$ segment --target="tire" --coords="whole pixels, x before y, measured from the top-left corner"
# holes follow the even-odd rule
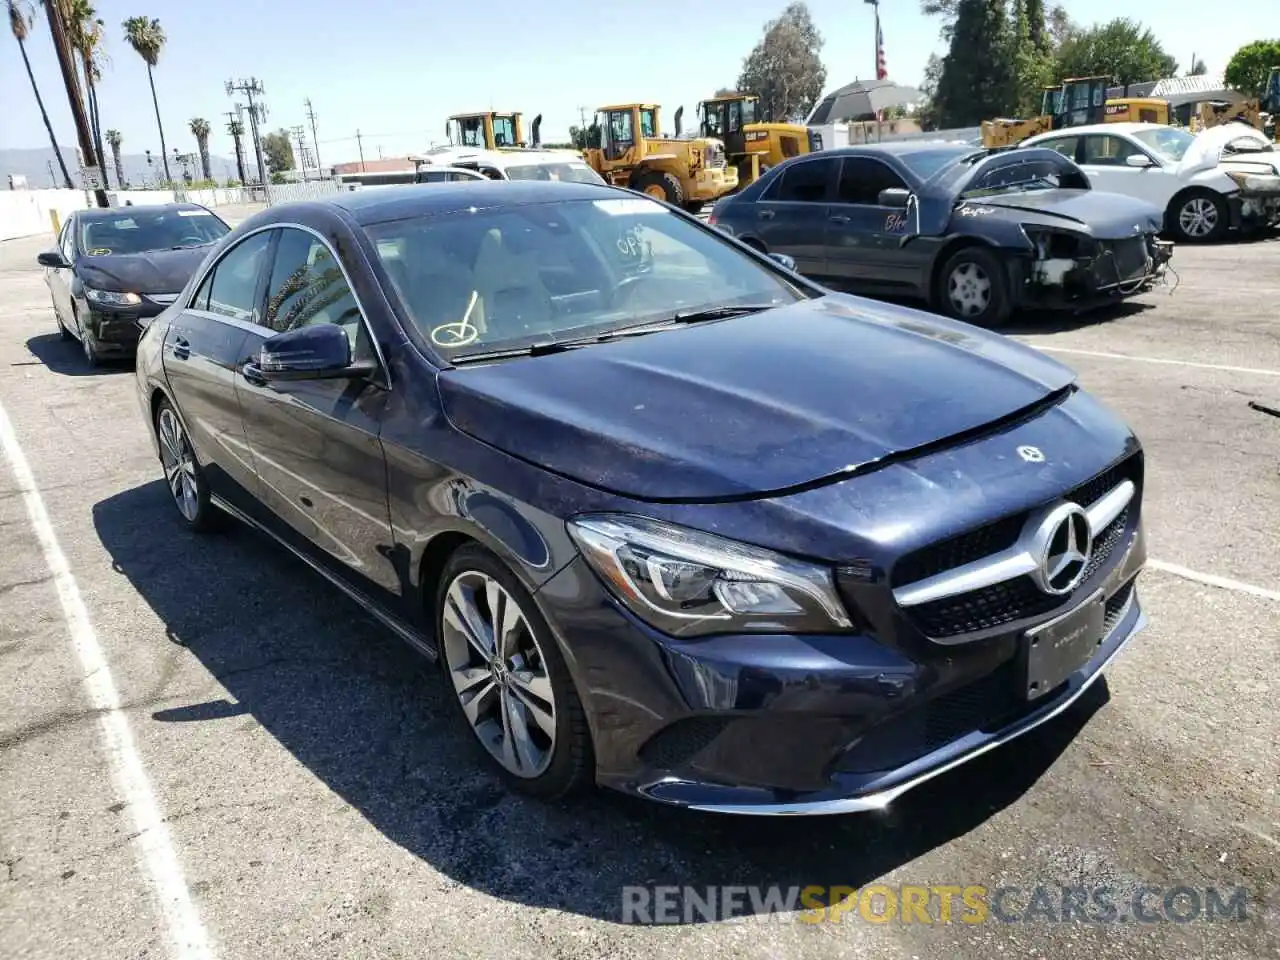
[[[943,266],[938,276],[935,296],[939,310],[950,317],[982,327],[997,328],[1005,323],[1013,312],[1004,265],[994,253],[983,247],[963,248],[950,257]]]
[[[70,331],[67,330],[55,305],[54,309],[55,319],[60,340],[64,342],[70,341],[74,338]]]
[[[701,212],[705,205],[705,201],[693,201],[685,204],[684,207],[687,212],[693,215],[696,215]]]
[[[208,484],[180,418],[168,400],[161,400],[157,407],[154,424],[166,486],[171,499],[184,523],[193,532],[202,533],[211,532],[221,528],[226,517],[212,504]]]
[[[78,316],[73,309],[73,315],[76,321],[77,330],[85,362],[90,369],[94,369],[100,366],[100,358],[91,334],[85,328]]]
[[[1207,243],[1221,241],[1229,228],[1229,210],[1221,195],[1214,191],[1201,188],[1184,192],[1175,197],[1166,213],[1166,229],[1178,241],[1190,243]]]
[[[446,563],[437,588],[434,616],[442,669],[453,690],[458,716],[511,790],[545,799],[560,799],[585,790],[594,780],[594,751],[583,708],[559,647],[533,599],[510,570],[494,554],[474,543],[457,548]],[[500,659],[493,651],[494,619],[510,623],[511,603],[518,617],[508,635],[509,646]],[[519,752],[510,733],[513,723],[526,729],[528,748]],[[467,628],[478,619],[480,629]],[[496,619],[491,604],[500,607]]]
[[[684,206],[684,192],[681,182],[674,174],[657,171],[651,171],[638,177],[633,188],[656,199],[661,199],[675,206]]]

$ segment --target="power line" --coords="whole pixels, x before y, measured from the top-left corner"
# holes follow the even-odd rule
[[[266,173],[259,129],[259,120],[266,120],[267,112],[265,104],[254,98],[263,96],[265,92],[262,83],[254,77],[237,81],[229,80],[224,84],[228,97],[237,92],[244,94],[248,101],[248,109],[252,139],[257,157],[259,184],[266,186]]]
[[[313,143],[315,147],[315,164],[318,171],[322,170],[321,165],[319,149],[319,143],[316,133],[316,117],[310,100],[308,97],[305,101],[307,116],[310,123]]]

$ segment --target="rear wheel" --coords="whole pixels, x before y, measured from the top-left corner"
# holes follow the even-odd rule
[[[656,171],[652,171],[642,175],[636,182],[635,188],[641,192],[656,199],[678,206],[682,206],[684,202],[684,192],[680,181],[674,174]]]
[[[961,250],[949,258],[939,274],[937,300],[943,312],[952,317],[980,326],[994,328],[1004,323],[1012,311],[1004,268],[998,257],[983,247],[970,247]]]
[[[594,771],[592,744],[583,709],[557,643],[531,596],[499,558],[477,544],[461,546],[448,560],[439,582],[435,613],[442,665],[454,689],[462,719],[496,765],[505,782],[515,790],[548,799],[566,796],[590,785]]]
[[[1197,189],[1180,195],[1172,202],[1166,214],[1166,220],[1169,231],[1178,240],[1185,242],[1211,242],[1219,240],[1225,235],[1229,225],[1229,216],[1226,204],[1219,193],[1205,189]]]
[[[211,503],[208,484],[180,419],[168,400],[161,400],[156,410],[155,425],[161,461],[169,493],[180,515],[188,527],[195,532],[205,532],[215,529],[224,518]]]

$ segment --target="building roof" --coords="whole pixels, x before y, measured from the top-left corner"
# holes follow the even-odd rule
[[[388,158],[372,160],[348,162],[332,165],[332,175],[339,176],[346,174],[362,173],[379,173],[414,172],[415,164],[407,158]]]
[[[1107,99],[1116,99],[1124,97],[1161,99],[1169,102],[1172,106],[1211,100],[1223,100],[1234,101],[1243,99],[1243,95],[1229,88],[1222,74],[1207,74],[1198,76],[1175,77],[1152,81],[1130,84],[1126,93],[1124,86],[1109,87],[1106,94]]]

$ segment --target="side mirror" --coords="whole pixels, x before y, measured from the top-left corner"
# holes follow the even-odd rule
[[[888,188],[881,191],[878,196],[878,203],[880,206],[897,208],[906,208],[911,195],[910,191],[904,188]]]
[[[354,378],[373,372],[374,364],[353,364],[351,346],[346,331],[336,324],[322,323],[287,331],[269,339],[262,344],[256,362],[246,365],[245,374],[247,378],[270,382]]]
[[[796,270],[796,263],[794,259],[786,254],[778,253],[771,253],[767,255],[777,263],[786,269],[793,272]]]
[[[1153,166],[1153,163],[1149,157],[1144,154],[1136,153],[1126,157],[1125,164],[1130,167],[1137,168],[1147,168]]]
[[[51,268],[65,268],[70,266],[60,250],[56,249],[39,253],[37,258],[39,265]]]

